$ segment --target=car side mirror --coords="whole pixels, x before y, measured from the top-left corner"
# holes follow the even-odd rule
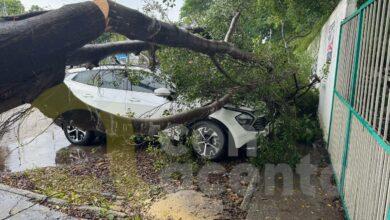
[[[171,91],[169,89],[165,88],[159,88],[155,90],[154,89],[154,93],[156,96],[163,97],[167,98],[168,97],[171,95]]]

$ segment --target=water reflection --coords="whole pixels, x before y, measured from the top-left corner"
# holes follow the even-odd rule
[[[12,172],[18,172],[38,168],[60,165],[80,163],[89,161],[92,157],[101,156],[105,153],[105,147],[80,147],[71,145],[65,137],[61,128],[54,125],[47,131],[38,136],[25,139],[20,143],[15,142],[2,147],[0,151],[0,171],[6,170]]]
[[[36,137],[32,137],[19,141],[22,143],[15,142],[5,146],[9,152],[6,157],[5,161],[5,165],[6,169],[12,172],[24,171],[25,170],[43,167],[51,166],[55,166],[55,156],[57,151],[65,147],[71,145],[65,137],[64,138],[63,131],[58,127],[54,126],[49,131],[42,134]]]
[[[79,146],[70,145],[68,147],[60,149],[56,154],[55,161],[57,165],[69,165],[85,163],[93,161],[93,159],[99,158],[103,156],[106,152],[106,148],[103,146],[80,147]]]

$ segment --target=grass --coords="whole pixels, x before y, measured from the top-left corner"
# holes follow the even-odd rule
[[[138,216],[148,205],[154,198],[160,196],[161,192],[157,186],[149,184],[142,180],[138,174],[135,151],[133,147],[123,146],[124,147],[107,148],[108,152],[106,155],[95,158],[87,162],[48,168],[43,168],[25,171],[26,172],[8,174],[0,177],[0,182],[19,188],[29,190],[55,198],[66,200],[70,205],[74,206],[85,205],[98,207],[107,210],[109,209],[124,212],[131,216]]]
[[[144,147],[136,151],[134,146],[130,144],[126,144],[122,146],[110,145],[106,148],[107,153],[83,162],[60,166],[56,167],[36,169],[18,173],[8,173],[4,175],[0,175],[0,182],[15,187],[37,192],[51,197],[66,200],[71,206],[59,207],[53,207],[62,210],[71,215],[77,217],[89,218],[86,213],[78,213],[74,206],[85,205],[98,207],[104,210],[113,210],[123,212],[135,219],[140,218],[154,201],[158,200],[168,192],[164,190],[165,185],[158,181],[160,172],[173,163],[186,164],[191,163],[194,178],[202,165],[209,162],[194,158],[192,151],[180,156],[173,156],[152,144]],[[172,187],[179,187],[181,183],[182,174],[175,172],[170,176]],[[242,213],[236,210],[228,198],[229,192],[223,200],[227,202],[229,208],[235,211],[237,215]],[[68,161],[69,154],[66,152],[59,152],[62,161]],[[95,218],[108,218],[105,211]],[[115,196],[107,196],[108,193]]]
[[[88,175],[74,175],[71,170],[60,168],[53,168],[51,169],[40,169],[28,171],[25,172],[25,176],[34,184],[36,192],[49,196],[65,200],[71,204],[78,205],[91,205],[104,208],[109,208],[109,200],[100,194],[99,192],[104,191],[102,181],[97,177],[92,174]]]

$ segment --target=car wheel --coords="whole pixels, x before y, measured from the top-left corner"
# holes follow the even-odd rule
[[[226,136],[222,128],[215,123],[208,121],[202,121],[194,124],[191,128],[192,132],[191,139],[193,149],[197,155],[204,159],[215,160],[219,159],[223,156],[226,149]]]
[[[70,142],[75,145],[82,146],[86,146],[91,144],[95,137],[94,133],[91,131],[86,131],[82,129],[70,124],[66,124],[65,126],[64,124],[64,131],[65,135],[69,142]]]

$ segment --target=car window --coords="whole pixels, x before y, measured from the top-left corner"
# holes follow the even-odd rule
[[[155,89],[162,88],[166,88],[166,86],[162,83],[154,76],[150,73],[140,70],[129,70],[110,69],[106,70],[88,70],[79,73],[72,79],[77,82],[102,88],[118,89],[125,90],[148,93],[153,93]],[[137,75],[137,77],[127,77],[131,75]]]
[[[131,90],[133,91],[140,92],[149,93],[153,93],[155,89],[155,88],[150,87],[141,83],[137,84],[130,86],[132,87]]]
[[[87,70],[89,71],[85,71],[77,73],[75,77],[73,79],[74,81],[85,84],[95,86],[97,86],[97,80],[96,82],[98,75],[98,71],[96,70]]]
[[[89,85],[98,87],[103,88],[117,89],[126,90],[128,87],[128,82],[126,78],[123,74],[119,74],[121,70],[87,70],[89,71],[84,71],[77,74],[73,79],[74,81]]]
[[[141,73],[140,75],[139,73],[139,78],[137,80],[131,79],[130,78],[129,82],[131,85],[129,89],[129,90],[138,92],[153,93],[156,89],[165,87],[163,84],[158,81],[158,79],[149,73]]]
[[[100,83],[100,87],[103,88],[118,89],[122,90],[126,90],[127,88],[127,81],[125,76],[121,74],[120,75],[120,70],[104,70],[100,71],[100,78],[101,76]]]

